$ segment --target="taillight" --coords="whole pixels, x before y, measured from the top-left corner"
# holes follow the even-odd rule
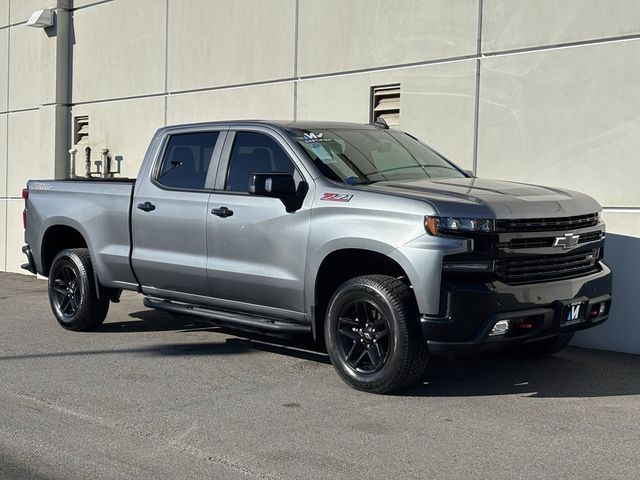
[[[23,211],[23,226],[26,231],[26,227],[27,207],[27,202],[29,195],[29,189],[25,187],[22,191],[22,198],[24,199],[25,203],[25,207]]]

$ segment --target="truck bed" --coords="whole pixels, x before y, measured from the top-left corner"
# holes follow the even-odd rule
[[[27,185],[29,189],[26,240],[31,247],[38,272],[46,271],[51,258],[47,258],[46,244],[48,233],[54,228],[70,227],[80,232],[86,241],[91,254],[93,266],[101,284],[110,287],[121,287],[135,285],[136,281],[130,265],[129,257],[131,245],[130,224],[130,213],[135,180],[129,178],[97,179],[77,178],[77,179],[29,181]]]

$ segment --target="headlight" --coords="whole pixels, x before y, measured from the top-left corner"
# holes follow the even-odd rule
[[[445,235],[448,233],[463,233],[467,232],[484,233],[489,233],[494,231],[494,220],[490,219],[478,219],[451,217],[443,217],[427,216],[425,219],[425,230],[432,235]]]

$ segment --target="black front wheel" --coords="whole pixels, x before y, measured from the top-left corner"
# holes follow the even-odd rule
[[[101,325],[106,317],[109,307],[109,300],[106,295],[98,296],[93,270],[89,253],[87,249],[78,248],[61,251],[55,258],[50,269],[48,285],[50,305],[59,324],[66,329],[76,331],[85,331],[94,329]]]
[[[391,393],[407,387],[422,379],[425,371],[428,357],[427,347],[419,328],[417,309],[409,287],[393,277],[382,275],[368,275],[351,279],[340,286],[333,296],[328,307],[325,325],[325,341],[330,358],[338,373],[346,383],[357,389],[374,393]]]

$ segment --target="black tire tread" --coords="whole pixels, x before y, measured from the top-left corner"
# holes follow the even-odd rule
[[[425,373],[428,361],[429,353],[418,322],[418,311],[416,303],[410,288],[400,280],[390,276],[378,274],[374,275],[365,275],[353,278],[347,281],[337,290],[329,304],[331,305],[336,295],[340,293],[343,289],[352,285],[367,285],[384,293],[399,319],[400,331],[395,333],[403,338],[403,343],[408,347],[401,351],[401,357],[393,373],[390,378],[376,383],[359,382],[347,376],[337,369],[341,377],[349,384],[355,388],[373,393],[383,394],[396,392],[413,385],[422,379]]]
[[[72,322],[63,322],[56,316],[59,324],[65,329],[75,331],[90,331],[95,329],[103,323],[109,310],[110,302],[106,295],[103,295],[98,298],[97,289],[90,255],[88,249],[84,248],[75,248],[61,251],[56,257],[52,264],[52,270],[57,261],[64,257],[71,259],[76,258],[75,264],[78,268],[80,275],[88,283],[80,308]],[[52,290],[52,279],[50,276],[49,281],[49,289]]]

